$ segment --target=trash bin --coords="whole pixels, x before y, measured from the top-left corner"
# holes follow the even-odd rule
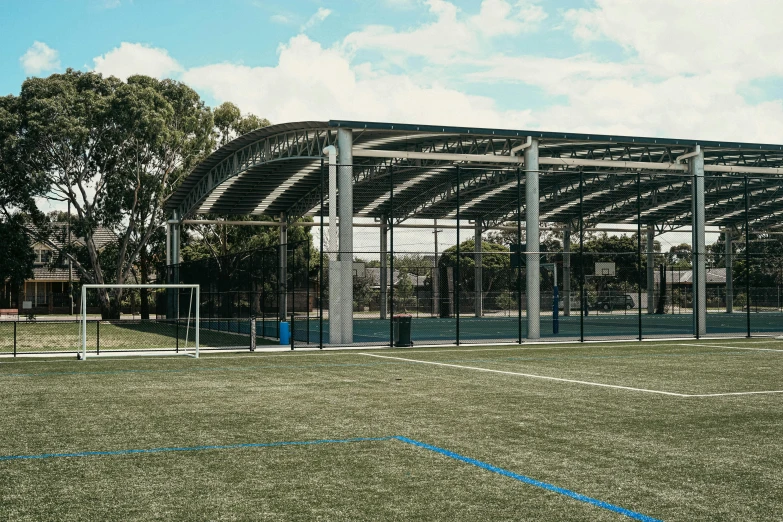
[[[280,345],[288,345],[291,341],[290,336],[289,323],[281,320],[280,325],[280,332],[279,336],[280,340]]]
[[[411,338],[411,332],[412,316],[407,314],[400,314],[393,317],[394,346],[399,347],[409,347],[413,345]]]

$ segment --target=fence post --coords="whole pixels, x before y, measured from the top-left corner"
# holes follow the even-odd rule
[[[292,264],[292,270],[290,270],[291,286],[291,304],[290,327],[290,334],[291,350],[293,351],[295,347],[295,295],[296,273],[296,268],[295,251],[292,247],[291,252],[290,261]],[[287,278],[284,284],[288,284]],[[286,244],[286,249],[288,248]]]
[[[638,338],[640,342],[643,336],[642,327],[642,321],[641,290],[643,273],[642,269],[641,232],[642,228],[641,219],[641,177],[640,172],[637,172],[637,253],[638,275],[637,287],[638,329]],[[648,293],[652,290],[648,288]]]
[[[522,327],[522,282],[521,233],[521,170],[518,166],[516,169],[517,181],[517,240],[516,245],[517,267],[516,282],[517,280],[517,296],[518,344],[522,344],[523,340]]]
[[[321,160],[320,177],[320,216],[319,220],[320,236],[319,267],[319,286],[318,290],[319,312],[319,349],[323,349],[323,291],[324,285],[323,285],[324,235],[324,229],[323,225],[324,217],[324,162],[322,156]]]
[[[100,320],[96,320],[96,355],[100,355]]]
[[[389,346],[394,348],[394,231],[393,233],[394,210],[393,206],[394,202],[394,184],[393,179],[394,169],[393,165],[389,165],[389,175],[390,183],[388,223],[389,227],[388,229],[389,245],[389,298]]]
[[[13,357],[17,357],[17,331],[18,317],[17,319],[14,323],[14,328],[13,353]]]
[[[744,192],[745,214],[745,236],[746,280],[746,314],[747,332],[746,337],[751,338],[751,329],[750,308],[751,304],[750,295],[750,263],[749,240],[749,205],[748,182],[748,176],[744,175]]]
[[[250,351],[253,352],[256,350],[256,316],[252,316],[250,319]]]
[[[456,260],[454,290],[454,307],[456,318],[456,345],[460,346],[460,267],[461,263],[460,244],[460,186],[461,182],[460,167],[458,164],[456,167],[456,218],[457,223],[456,234]]]
[[[584,201],[584,173],[580,169],[579,202],[579,224],[580,236],[579,240],[580,248],[579,252],[580,268],[580,342],[584,342],[584,316],[586,312],[587,306],[585,291],[584,286],[585,281],[584,266]]]
[[[178,318],[175,318],[175,325],[176,349],[176,353],[180,352],[179,351],[179,322]]]

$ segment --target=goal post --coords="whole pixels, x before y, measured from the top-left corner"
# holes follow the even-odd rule
[[[123,300],[117,303],[122,316],[132,314],[133,320],[123,319],[107,322],[95,321],[96,353],[100,353],[100,329],[102,323],[123,333],[127,343],[114,342],[114,351],[133,352],[143,352],[148,355],[184,355],[198,358],[200,349],[200,285],[196,284],[84,284],[81,291],[78,359],[87,360],[88,344],[88,312],[90,305],[90,293],[102,290],[124,290]],[[135,320],[136,311],[140,308],[135,290],[147,298],[147,313],[150,313],[149,292],[155,297],[160,297],[156,292],[166,292],[165,299],[156,300],[154,308],[156,316],[161,316],[160,301],[164,302],[165,319],[153,321]],[[183,320],[185,329],[184,336],[184,346],[180,346],[180,326]],[[176,292],[175,297],[171,299],[171,291]],[[155,331],[150,331],[149,326],[153,326]],[[174,342],[172,332],[176,332]]]

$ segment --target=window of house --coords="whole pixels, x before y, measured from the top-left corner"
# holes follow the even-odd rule
[[[35,263],[46,264],[50,263],[51,259],[52,252],[47,249],[40,248],[35,250]]]

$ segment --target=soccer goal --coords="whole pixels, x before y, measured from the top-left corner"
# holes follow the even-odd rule
[[[200,342],[200,287],[196,284],[86,284],[82,286],[81,299],[80,345],[77,353],[79,359],[86,360],[89,352],[96,355],[112,353],[155,355],[184,355],[198,358]],[[101,320],[100,311],[108,307],[113,308],[113,320]]]

